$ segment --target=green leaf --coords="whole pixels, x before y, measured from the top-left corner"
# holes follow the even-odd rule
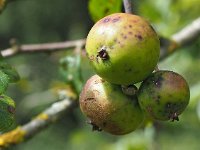
[[[0,70],[6,74],[9,78],[9,82],[12,83],[16,82],[21,79],[20,78],[20,77],[18,73],[14,67],[13,67],[9,64],[2,62],[0,64]]]
[[[107,15],[118,12],[121,12],[122,2],[122,0],[90,0],[89,3],[89,11],[92,18],[95,22]]]
[[[7,75],[3,72],[0,70],[0,94],[3,94],[7,89],[9,81],[9,79],[8,75]]]
[[[0,131],[2,131],[6,130],[13,124],[14,120],[15,106],[15,102],[9,97],[5,95],[0,95]]]
[[[78,93],[81,91],[83,85],[82,76],[81,78],[80,63],[81,59],[80,55],[74,54],[69,54],[65,57],[60,59],[60,73],[66,82],[72,84]]]

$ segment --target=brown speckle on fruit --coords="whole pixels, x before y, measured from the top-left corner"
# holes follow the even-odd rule
[[[115,18],[111,21],[114,23],[119,21],[121,17],[116,17],[118,18]]]
[[[96,98],[92,97],[89,97],[84,100],[86,101],[90,100],[88,101],[93,100]]]
[[[103,21],[103,23],[107,23],[112,19],[108,18],[105,18]]]
[[[140,41],[144,40],[143,39],[143,38],[140,34],[136,34],[135,37]]]
[[[180,75],[174,72],[170,71],[160,71],[162,70],[155,72],[144,81],[141,85],[139,89],[138,96],[140,107],[148,114],[154,119],[159,120],[165,121],[166,120],[170,120],[172,121],[179,120],[178,115],[179,115],[184,111],[187,106],[189,102],[190,94],[189,87],[187,83],[184,78]],[[151,106],[151,111],[149,110],[148,106]]]
[[[157,77],[159,78],[152,82],[156,85],[157,88],[161,88],[162,84],[162,82],[163,78],[161,77]]]
[[[130,32],[127,33],[130,35],[134,34],[130,31]]]
[[[94,61],[95,59],[94,55],[90,55],[92,56],[89,56],[90,61]]]

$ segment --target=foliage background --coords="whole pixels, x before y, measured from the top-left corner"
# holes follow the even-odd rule
[[[63,119],[52,125],[42,132],[30,140],[22,144],[9,148],[12,150],[33,150],[37,149],[48,150],[63,149],[78,150],[98,150],[102,149],[109,150],[144,150],[148,149],[177,150],[198,150],[200,146],[199,142],[200,136],[200,50],[200,39],[198,39],[190,45],[186,46],[163,61],[159,65],[160,69],[166,69],[175,71],[184,76],[190,85],[191,93],[191,98],[189,106],[180,118],[180,122],[159,122],[159,124],[155,129],[150,123],[145,127],[125,136],[113,136],[103,132],[100,133],[91,131],[91,127],[85,123],[85,119],[78,108],[71,113],[66,115]],[[78,0],[68,1],[70,0],[61,0],[57,1],[53,0],[16,0],[8,5],[4,12],[0,15],[0,49],[4,49],[10,47],[9,42],[10,38],[16,38],[19,43],[28,44],[60,41],[73,40],[87,37],[86,36],[93,23],[88,11],[88,1]],[[59,72],[59,59],[69,54],[69,52],[61,51],[63,52],[49,53],[22,54],[6,59],[6,61],[14,65],[19,72],[21,79],[18,83],[10,86],[7,93],[14,98],[17,104],[16,124],[12,128],[19,124],[23,124],[29,121],[33,117],[56,100],[50,89],[60,85],[63,80]],[[134,13],[138,14],[148,19],[160,34],[168,37],[179,30],[186,25],[199,16],[200,12],[199,6],[200,0],[147,0],[139,1],[133,0],[134,6]],[[84,58],[81,63],[86,64],[81,66],[81,73],[84,78],[84,82],[93,73]],[[96,12],[100,6],[96,5]]]

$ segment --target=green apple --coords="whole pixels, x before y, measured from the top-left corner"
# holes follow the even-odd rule
[[[184,111],[188,104],[189,103],[190,95],[189,87],[185,79],[180,75],[174,72],[170,71],[157,71],[147,78],[141,85],[138,92],[138,98],[140,106],[144,112],[146,112],[147,116],[149,116],[154,119],[166,121],[164,120],[170,120],[174,121],[175,120],[179,120],[178,116]]]
[[[155,31],[149,23],[149,22],[139,16],[123,13],[117,13],[105,17],[97,22],[92,28],[89,33],[87,37],[86,44],[86,49],[87,55],[96,73],[101,77],[107,81],[115,84],[126,85],[134,84],[143,80],[153,71],[156,66],[159,59],[160,47],[160,42],[158,37]]]
[[[116,135],[121,135],[129,133],[135,130],[139,127],[143,120],[144,115],[139,106],[136,96],[131,96],[125,95],[122,91],[121,86],[112,84],[104,80],[97,75],[94,75],[88,80],[83,89],[80,95],[80,107],[84,115],[85,114],[91,121],[92,126],[93,124],[93,129],[101,130],[101,129],[109,133]]]

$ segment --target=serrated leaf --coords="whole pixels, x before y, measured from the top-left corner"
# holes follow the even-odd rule
[[[9,97],[5,95],[0,95],[0,131],[3,131],[7,129],[13,124],[14,120],[15,106],[15,102]]]
[[[20,78],[20,77],[18,73],[15,68],[11,66],[11,65],[7,63],[1,62],[0,65],[0,70],[6,74],[6,76],[7,74],[9,78],[9,82],[12,83],[16,82],[21,79]]]
[[[3,72],[0,70],[0,94],[3,94],[7,89],[9,83],[9,79],[8,75],[7,75]]]
[[[65,57],[60,59],[60,67],[59,69],[60,73],[66,82],[72,84],[78,93],[79,92],[80,92],[82,88],[83,82],[81,77],[80,68],[80,62],[81,58],[80,55],[72,54],[70,54]]]
[[[122,0],[90,0],[89,3],[89,11],[91,16],[93,20],[94,21],[96,22],[97,21],[105,16],[106,16],[113,13],[121,12],[122,2]]]

